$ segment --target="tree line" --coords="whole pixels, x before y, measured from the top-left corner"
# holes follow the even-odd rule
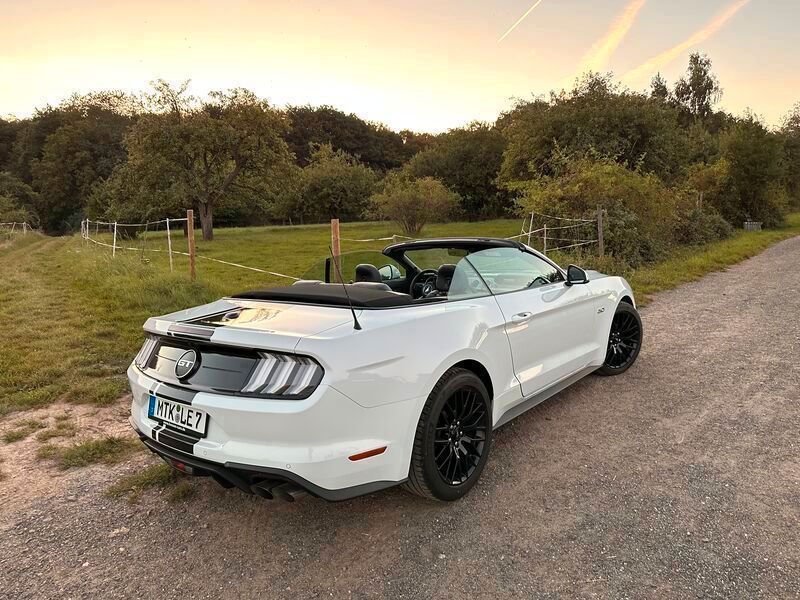
[[[573,217],[604,207],[608,215],[607,248],[633,264],[652,260],[671,245],[699,243],[723,237],[745,220],[762,221],[767,227],[779,224],[787,211],[800,207],[800,103],[793,108],[779,129],[770,129],[751,111],[737,117],[716,108],[723,92],[707,56],[692,54],[685,75],[671,85],[657,73],[647,93],[624,89],[610,74],[587,73],[569,90],[518,101],[493,123],[477,122],[436,135],[405,130],[398,132],[328,106],[291,106],[280,110],[244,88],[213,92],[202,98],[192,95],[187,83],[176,86],[157,80],[148,92],[135,95],[114,91],[73,96],[55,107],[45,106],[28,119],[0,120],[0,220],[29,220],[53,235],[74,231],[82,218],[128,221],[155,220],[193,208],[199,217],[204,239],[213,238],[214,225],[297,224],[337,219],[393,218],[409,234],[417,234],[427,221],[451,218],[479,219],[515,215],[531,210]]]

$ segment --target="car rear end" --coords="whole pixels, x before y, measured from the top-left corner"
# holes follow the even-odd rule
[[[294,352],[300,340],[317,332],[340,328],[341,335],[351,335],[352,325],[348,311],[333,308],[238,302],[219,306],[217,313],[176,322],[173,318],[152,319],[146,324],[147,338],[128,372],[133,395],[131,422],[146,446],[173,466],[189,474],[211,476],[225,486],[268,497],[290,499],[305,491],[330,500],[339,500],[394,485],[408,473],[397,450],[398,424],[409,420],[408,407],[402,403],[366,408],[336,390],[329,374],[330,367],[322,357]]]

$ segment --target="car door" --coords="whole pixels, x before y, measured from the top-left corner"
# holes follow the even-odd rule
[[[514,248],[494,248],[469,255],[469,260],[484,279],[494,295],[506,321],[506,331],[511,349],[515,372],[520,382],[523,396],[530,396],[550,386],[587,366],[597,349],[597,337],[594,333],[595,315],[594,301],[588,285],[566,285],[561,271],[542,257]]]

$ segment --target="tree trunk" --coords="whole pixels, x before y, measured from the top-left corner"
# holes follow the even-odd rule
[[[199,203],[198,209],[202,233],[203,241],[209,241],[213,240],[213,207],[211,203],[207,202],[203,203]]]

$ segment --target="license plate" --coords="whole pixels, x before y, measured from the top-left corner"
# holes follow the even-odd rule
[[[208,418],[206,412],[196,408],[149,394],[149,403],[148,414],[150,418],[168,423],[175,426],[179,429],[186,430],[205,436],[207,427]]]

